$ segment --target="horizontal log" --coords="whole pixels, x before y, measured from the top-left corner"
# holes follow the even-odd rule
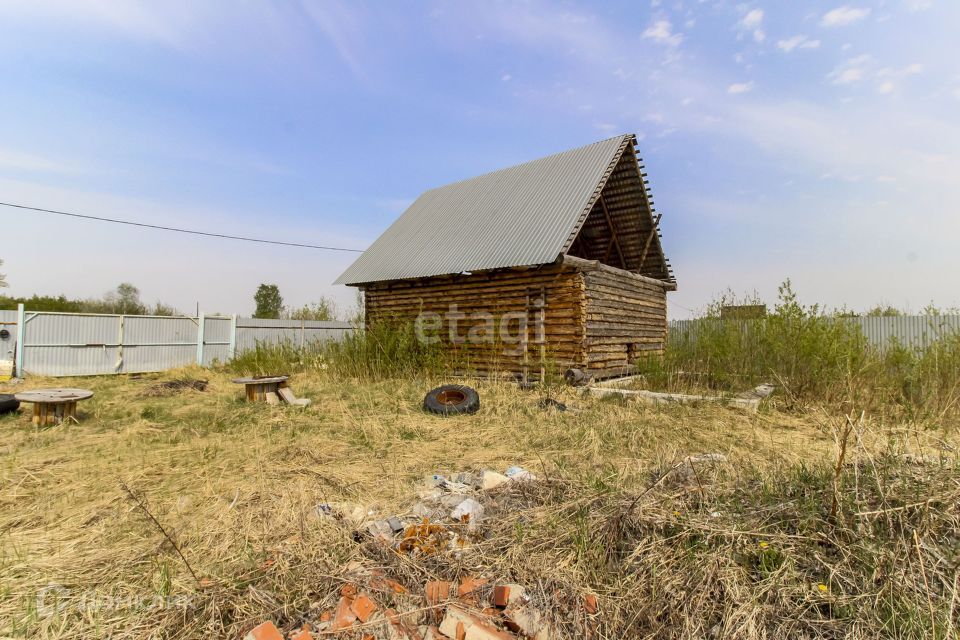
[[[549,265],[540,268],[493,270],[495,271],[481,271],[465,274],[434,276],[416,279],[396,280],[370,284],[365,287],[365,291],[395,291],[455,286],[459,287],[493,282],[508,283],[534,283],[539,284],[556,280],[572,279],[578,277],[575,268],[561,265]]]

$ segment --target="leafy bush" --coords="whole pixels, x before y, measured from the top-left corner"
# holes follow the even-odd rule
[[[871,347],[858,326],[824,310],[818,305],[801,305],[788,280],[779,288],[779,299],[771,314],[759,320],[722,320],[718,310],[732,301],[728,293],[710,306],[705,317],[694,322],[689,330],[670,332],[665,357],[637,363],[652,385],[663,387],[705,387],[716,390],[742,390],[763,382],[770,382],[781,387],[789,401],[795,404],[814,402],[852,402],[859,406],[884,405],[897,407],[909,417],[920,419],[941,416],[960,408],[960,335],[946,336],[923,350],[917,350],[895,343],[882,350]]]

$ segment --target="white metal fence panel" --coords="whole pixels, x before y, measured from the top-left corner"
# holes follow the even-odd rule
[[[203,366],[211,366],[217,363],[227,362],[232,356],[232,341],[231,337],[233,333],[234,319],[229,317],[215,316],[207,316],[203,318],[204,324],[203,334],[204,338],[202,361]]]
[[[254,348],[257,343],[287,343],[299,347],[343,338],[352,328],[350,324],[341,322],[270,320],[218,316],[182,317],[31,312],[20,306],[17,311],[0,311],[0,361],[15,361],[18,375],[70,376],[161,371],[197,363],[207,366],[228,361],[235,353]]]
[[[237,322],[236,341],[237,352],[253,349],[258,344],[273,344],[284,343],[300,348],[316,343],[323,343],[331,340],[340,341],[354,329],[350,323],[337,321],[310,321],[239,318]]]
[[[119,316],[103,315],[85,315],[37,312],[24,314],[24,342],[21,352],[21,370],[28,375],[62,376],[71,375],[90,375],[119,372],[122,364],[119,347],[121,343]]]
[[[122,316],[123,328],[123,362],[122,371],[127,373],[156,371],[188,365],[196,362],[198,321],[194,318],[182,317]]]
[[[960,332],[960,315],[944,315],[940,316],[904,316],[848,318],[844,320],[858,324],[871,345],[882,348],[888,346],[894,340],[903,345],[918,349],[925,349],[934,342],[946,336]]]
[[[945,315],[937,316],[922,315],[916,316],[853,317],[835,318],[836,321],[849,323],[859,327],[871,346],[880,349],[888,348],[895,342],[901,345],[920,350],[925,349],[941,338],[960,333],[960,315]],[[700,319],[670,321],[668,325],[668,333],[678,337],[682,335],[692,340],[696,340],[696,332]],[[752,321],[738,321],[746,326]]]

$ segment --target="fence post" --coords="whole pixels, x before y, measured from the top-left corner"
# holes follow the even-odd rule
[[[23,303],[19,303],[17,309],[17,334],[15,352],[15,366],[14,377],[19,378],[24,378],[24,368],[23,364],[24,344],[26,330],[25,323],[25,309]]]
[[[198,317],[197,340],[197,363],[199,366],[203,366],[204,359],[205,323],[205,313],[200,313]]]
[[[237,314],[233,314],[231,320],[229,339],[229,358],[232,359],[236,356],[237,318]]]

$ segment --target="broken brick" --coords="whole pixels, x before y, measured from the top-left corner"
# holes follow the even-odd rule
[[[254,628],[244,636],[244,640],[284,640],[282,635],[273,622],[269,621],[261,624]]]
[[[584,598],[583,602],[584,606],[584,610],[589,614],[596,614],[598,611],[598,605],[597,596],[593,594],[587,594]]]
[[[456,594],[461,597],[471,594],[479,588],[487,584],[488,581],[482,578],[477,578],[469,576],[460,583]]]
[[[515,636],[498,628],[494,625],[478,616],[457,607],[452,606],[447,608],[445,617],[439,628],[439,632],[458,640],[515,640]]]
[[[358,592],[358,589],[356,585],[352,583],[346,583],[341,589],[341,595],[347,598],[352,598],[356,596]]]
[[[510,605],[520,603],[525,601],[525,590],[523,586],[515,584],[507,584],[503,585],[498,585],[494,588],[493,595],[493,600],[495,605],[500,608],[505,608]]]
[[[333,616],[332,630],[337,631],[349,628],[353,625],[357,618],[356,614],[351,610],[351,600],[346,597],[342,597],[339,602]]]
[[[428,605],[435,605],[440,603],[449,599],[452,583],[445,581],[428,581],[425,585],[425,593]]]
[[[372,614],[377,609],[377,605],[368,597],[364,594],[359,594],[353,601],[350,606],[350,609],[361,622],[366,622]]]

